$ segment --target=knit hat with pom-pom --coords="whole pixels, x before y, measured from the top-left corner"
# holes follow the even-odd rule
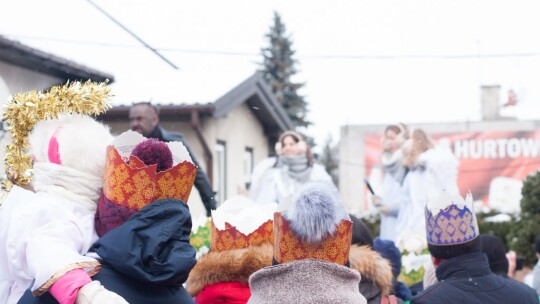
[[[274,214],[274,258],[277,263],[282,263],[309,258],[329,261],[344,265],[348,263],[352,232],[352,223],[346,208],[339,198],[339,194],[335,186],[329,183],[315,182],[304,185],[291,200],[282,202],[279,209],[282,211]]]
[[[147,166],[155,164],[157,165],[157,172],[165,171],[173,167],[173,158],[172,153],[169,148],[167,144],[158,140],[159,139],[150,138],[136,145],[131,154],[133,156],[135,156],[141,160]]]

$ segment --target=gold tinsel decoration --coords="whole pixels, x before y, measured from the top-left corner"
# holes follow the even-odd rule
[[[112,96],[107,82],[99,83],[88,81],[84,83],[78,82],[67,83],[62,86],[53,86],[47,92],[35,91],[21,93],[10,98],[5,106],[3,120],[6,124],[6,130],[10,131],[13,142],[6,147],[5,161],[7,178],[2,185],[8,190],[15,184],[23,186],[31,182],[32,157],[26,153],[29,147],[28,136],[38,121],[58,118],[60,113],[75,113],[85,115],[99,115],[111,107],[110,100]]]

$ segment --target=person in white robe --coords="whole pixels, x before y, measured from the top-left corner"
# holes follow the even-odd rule
[[[378,208],[381,217],[380,232],[379,238],[396,242],[398,233],[396,229],[397,219],[401,206],[409,204],[409,198],[408,193],[404,187],[403,183],[407,173],[406,169],[402,164],[404,156],[403,145],[408,138],[408,129],[404,124],[388,125],[384,131],[383,144],[383,153],[381,159],[381,163],[383,170],[382,192],[372,196],[372,203]]]
[[[26,290],[30,289],[34,296],[39,296],[47,292],[51,293],[59,303],[96,303],[100,301],[110,303],[127,303],[121,297],[103,288],[98,281],[92,282],[90,276],[99,270],[100,264],[95,258],[84,256],[97,239],[97,235],[94,229],[94,217],[103,182],[106,146],[114,139],[108,128],[87,116],[58,113],[62,118],[38,121],[33,128],[28,140],[33,161],[31,184],[27,187],[13,186],[3,201],[0,216],[0,285],[0,303],[17,303]],[[19,127],[25,125],[21,114],[18,119]],[[39,105],[40,99],[35,101],[34,106],[43,110],[43,105]],[[30,108],[22,113],[33,113]],[[52,87],[51,92],[56,92],[56,88]],[[75,89],[82,86],[74,85]],[[70,100],[63,100],[66,104]]]
[[[444,141],[437,145],[430,139],[426,132],[420,129],[416,129],[412,132],[410,141],[407,144],[409,151],[404,160],[403,165],[408,169],[408,173],[405,179],[404,184],[410,198],[409,204],[404,204],[400,210],[396,225],[397,230],[401,233],[421,233],[425,234],[425,219],[424,210],[426,203],[428,197],[436,195],[442,191],[446,191],[453,196],[459,194],[457,179],[459,162],[452,152],[448,144]]]
[[[283,199],[293,194],[303,185],[309,182],[318,181],[332,182],[331,178],[323,166],[316,163],[312,154],[309,146],[298,132],[288,131],[281,135],[276,146],[277,157],[272,157],[264,160],[256,166],[252,175],[249,196],[252,200],[258,203],[280,202]]]

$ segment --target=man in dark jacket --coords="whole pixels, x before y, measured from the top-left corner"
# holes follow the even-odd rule
[[[440,197],[428,200],[425,213],[426,217],[426,227],[428,246],[436,271],[438,282],[418,294],[411,302],[419,304],[428,303],[462,304],[477,303],[521,303],[539,303],[538,297],[533,289],[516,281],[504,278],[491,272],[486,254],[482,252],[477,221],[472,204],[472,198],[466,201],[458,195],[453,197],[445,193]]]
[[[159,116],[158,109],[150,103],[147,102],[135,103],[130,109],[129,116],[131,130],[138,132],[148,138],[156,138],[161,141],[168,142],[175,141],[182,142],[188,151],[194,164],[198,167],[198,169],[194,185],[197,189],[200,195],[208,216],[210,216],[212,210],[216,210],[216,202],[214,198],[214,193],[210,184],[204,172],[199,165],[188,145],[184,140],[182,134],[170,132],[160,127],[159,122]]]

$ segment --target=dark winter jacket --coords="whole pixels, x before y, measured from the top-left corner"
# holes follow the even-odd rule
[[[490,271],[488,260],[484,253],[472,253],[453,258],[446,261],[439,265],[436,270],[436,274],[439,282],[431,286],[417,295],[411,302],[419,304],[424,303],[443,303],[448,304],[457,303],[461,304],[486,303],[494,304],[501,303],[518,303],[522,304],[533,303],[539,303],[537,294],[533,289],[517,281],[508,279],[494,274]]]
[[[147,304],[158,303],[168,304],[193,303],[192,299],[181,285],[187,280],[190,270],[196,265],[195,251],[188,241],[191,230],[191,216],[187,205],[179,200],[171,199],[163,199],[152,203],[141,209],[122,225],[111,230],[96,242],[93,249],[100,257],[102,268],[92,279],[100,281],[105,288],[118,294],[131,304],[143,303]],[[19,302],[26,304],[32,303],[47,304],[57,302],[50,294],[46,293],[34,299],[28,291]]]
[[[190,271],[196,265],[195,251],[188,241],[191,230],[191,217],[187,205],[179,200],[171,199],[163,199],[152,203],[140,210],[124,224],[110,231],[98,240],[92,249],[102,258],[103,269],[92,278],[99,281],[108,289],[117,293],[126,299],[130,303],[192,303],[191,298],[182,286],[187,279]]]
[[[159,126],[157,126],[154,130],[149,136],[149,137],[158,139],[164,142],[169,142],[173,141],[182,142],[188,151],[192,159],[192,161],[198,168],[194,184],[198,191],[201,197],[203,203],[207,212],[207,216],[210,216],[210,210],[215,210],[217,206],[212,188],[204,172],[200,166],[191,150],[186,142],[185,142],[181,133],[176,133],[170,132],[164,129]]]

